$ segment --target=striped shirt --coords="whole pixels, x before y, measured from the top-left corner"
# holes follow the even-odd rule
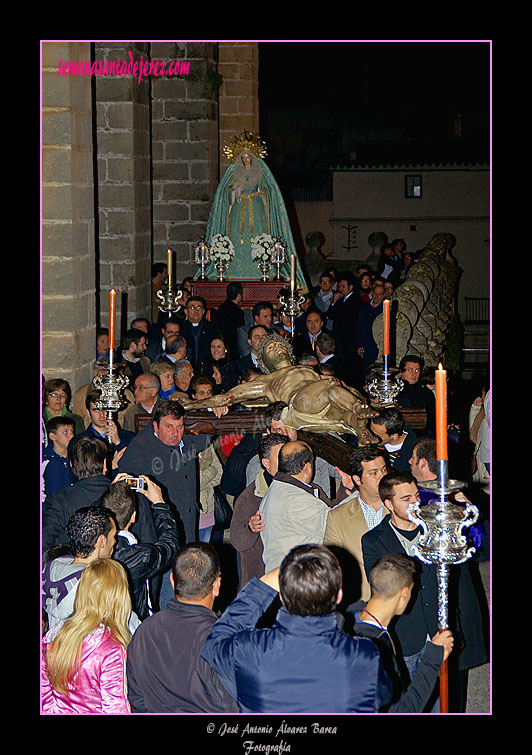
[[[382,502],[380,507],[376,510],[371,506],[365,503],[359,495],[359,501],[368,529],[371,529],[378,525],[382,520],[384,512],[384,505]]]

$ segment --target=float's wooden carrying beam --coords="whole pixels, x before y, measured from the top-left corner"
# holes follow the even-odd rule
[[[222,435],[229,434],[264,433],[266,428],[264,408],[239,411],[230,411],[225,415],[219,418],[215,417],[213,413],[207,410],[191,410],[186,413],[185,420],[185,432],[196,434],[217,434]],[[314,452],[331,464],[345,471],[349,471],[348,460],[353,450],[352,446],[342,440],[327,433],[319,434],[300,431],[297,436],[308,442]],[[401,412],[405,419],[405,425],[414,430],[424,429],[426,425],[426,413],[424,409],[402,409]],[[135,419],[136,431],[141,430],[152,419],[150,414],[139,414]]]

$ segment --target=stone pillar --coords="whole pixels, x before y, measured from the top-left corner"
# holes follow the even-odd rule
[[[119,74],[123,61],[141,62],[149,58],[150,42],[102,42],[95,45],[95,59],[116,63],[116,74],[95,77],[97,110],[97,157],[98,185],[97,190],[99,231],[98,248],[100,280],[100,317],[102,326],[108,326],[108,292],[112,287],[117,291],[116,340],[136,315],[150,318],[151,298],[151,245],[150,106],[150,80],[148,76],[137,77],[132,74]]]
[[[221,151],[225,143],[232,137],[244,129],[259,133],[258,69],[259,65],[258,42],[219,42],[219,55],[218,72],[223,79],[220,89],[219,105],[220,119],[220,174],[222,175],[227,167],[228,163]]]
[[[152,78],[152,124],[154,261],[166,262],[168,246],[176,252],[177,271],[175,275],[178,282],[197,271],[193,253],[194,247],[204,234],[213,196],[218,182],[218,89],[216,85],[217,43],[155,42],[151,45],[152,60],[165,61],[167,68],[171,60],[189,61],[188,75]]]
[[[58,74],[60,61],[90,61],[90,43],[42,42],[42,343],[42,370],[45,378],[65,378],[74,390],[92,377],[91,366],[95,351],[95,277],[91,91],[90,76]]]

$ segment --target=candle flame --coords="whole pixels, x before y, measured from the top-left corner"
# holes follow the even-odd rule
[[[438,370],[442,370],[443,368],[441,363],[439,363],[438,368]]]

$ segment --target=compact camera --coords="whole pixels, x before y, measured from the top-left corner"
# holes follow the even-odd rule
[[[145,489],[146,485],[144,479],[140,477],[127,477],[124,481],[131,489],[137,491],[141,491]]]

